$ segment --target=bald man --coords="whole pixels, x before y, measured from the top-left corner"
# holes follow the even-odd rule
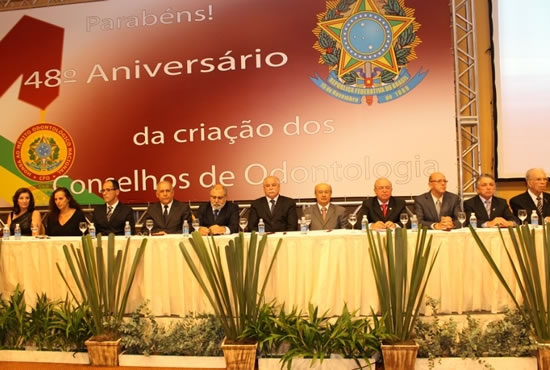
[[[541,224],[543,220],[550,223],[550,194],[546,193],[548,178],[545,171],[541,168],[532,168],[527,171],[525,179],[526,179],[527,190],[524,192],[510,199],[510,205],[515,216],[517,217],[519,209],[525,209],[527,212],[527,217],[526,222],[530,224],[531,215],[533,210],[537,211],[539,218],[539,224]]]
[[[361,222],[362,216],[366,215],[369,222],[369,227],[374,230],[379,230],[389,228],[394,228],[397,226],[404,226],[399,222],[400,214],[406,212],[406,205],[404,200],[396,198],[392,196],[392,184],[388,178],[378,178],[374,184],[375,197],[369,198],[364,201],[360,210],[358,213],[358,222]]]
[[[458,195],[447,191],[447,185],[448,181],[443,173],[435,172],[429,176],[429,183],[430,191],[415,197],[415,212],[419,223],[428,228],[436,230],[449,230],[455,228],[460,228],[460,223],[458,220],[458,212],[460,212],[460,200]]]

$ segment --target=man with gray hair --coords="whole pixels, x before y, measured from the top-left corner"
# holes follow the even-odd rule
[[[222,184],[216,184],[210,188],[210,201],[201,205],[199,208],[197,213],[200,225],[199,231],[203,236],[208,235],[227,235],[233,233],[237,233],[239,230],[239,212],[238,205],[234,203],[227,203],[227,190]]]
[[[477,224],[481,227],[494,227],[498,226],[503,227],[513,226],[519,221],[511,212],[506,200],[495,196],[496,186],[494,178],[489,174],[481,174],[476,181],[476,191],[478,195],[469,199],[464,202],[464,209],[468,221],[471,214],[475,213],[477,220]]]
[[[546,193],[548,178],[545,171],[541,168],[530,168],[526,174],[526,178],[527,190],[524,192],[510,199],[510,205],[515,216],[518,217],[518,210],[523,209],[527,211],[527,217],[526,222],[530,223],[532,211],[535,209],[539,217],[539,221],[540,225],[543,221],[550,222],[550,194]]]

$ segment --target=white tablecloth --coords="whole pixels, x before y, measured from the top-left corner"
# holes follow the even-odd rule
[[[368,253],[368,238],[359,231],[337,230],[331,232],[317,231],[302,236],[299,232],[279,233],[268,235],[271,254],[278,239],[284,239],[266,294],[267,301],[275,298],[288,307],[297,306],[306,311],[309,303],[317,304],[321,311],[329,310],[332,314],[338,314],[346,303],[350,310],[359,309],[360,314],[370,314],[371,308],[378,309],[378,305]],[[440,300],[440,313],[461,313],[469,311],[483,311],[500,312],[507,305],[511,307],[512,303],[480,252],[468,229],[447,232],[430,231],[434,245],[440,248],[439,255],[426,294]],[[183,315],[189,312],[201,312],[210,311],[210,307],[186,265],[178,244],[184,242],[187,246],[189,241],[178,235],[149,237],[143,262],[139,268],[129,302],[128,311],[132,311],[146,299],[150,300],[149,306],[155,315]],[[69,275],[62,248],[64,244],[80,245],[80,238],[63,237],[40,240],[25,236],[19,241],[11,240],[3,242],[0,263],[0,292],[5,300],[18,285],[25,290],[26,303],[35,304],[37,294],[45,293],[51,299],[65,299],[68,291],[57,270],[56,263]],[[479,234],[500,266],[508,266],[498,231],[493,229],[480,229]],[[132,249],[138,247],[144,237],[134,236],[130,241]],[[223,247],[232,236],[219,236],[214,239]],[[409,232],[409,249],[414,248],[416,233]],[[122,247],[127,241],[122,237],[116,237],[117,247]],[[511,276],[511,269],[505,268],[506,275]],[[508,240],[508,230],[503,233]]]

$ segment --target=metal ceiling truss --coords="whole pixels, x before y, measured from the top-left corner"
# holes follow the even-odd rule
[[[478,88],[478,74],[477,53],[475,31],[476,31],[475,22],[474,0],[452,0],[453,30],[455,78],[456,119],[457,141],[457,148],[459,191],[461,200],[475,193],[475,182],[481,171],[481,155]]]

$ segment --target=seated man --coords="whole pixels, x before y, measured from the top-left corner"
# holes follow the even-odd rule
[[[151,204],[147,209],[144,220],[151,219],[153,220],[153,227],[151,231],[153,235],[173,234],[177,234],[181,233],[184,220],[187,220],[190,226],[192,223],[192,213],[189,205],[174,199],[174,192],[172,184],[167,181],[162,181],[157,184],[156,195],[159,200],[159,202]]]
[[[197,214],[200,224],[199,232],[204,236],[207,235],[227,235],[233,233],[237,233],[239,230],[239,209],[237,204],[233,203],[227,203],[227,193],[226,189],[223,185],[217,184],[210,189],[210,201],[201,205],[198,210]]]
[[[278,178],[274,176],[269,176],[264,179],[263,188],[265,196],[257,199],[252,202],[248,219],[248,223],[250,230],[258,231],[258,222],[261,217],[265,224],[265,232],[290,231],[295,231],[298,227],[298,219],[296,207],[296,203],[293,199],[280,195],[280,182]]]
[[[370,228],[376,230],[391,228],[395,228],[397,225],[402,226],[400,222],[400,214],[406,212],[406,205],[404,200],[396,198],[392,196],[392,183],[386,178],[380,178],[375,181],[374,190],[376,197],[369,198],[364,201],[360,210],[358,213],[357,222],[360,223],[363,215],[367,215],[367,218],[370,224]]]
[[[466,220],[468,221],[471,214],[474,212],[477,218],[477,223],[479,227],[492,227],[499,226],[503,227],[514,226],[519,220],[514,217],[505,199],[494,196],[496,185],[493,176],[486,174],[481,174],[476,182],[476,192],[479,194],[469,199],[464,202],[464,210],[467,216]]]
[[[461,227],[458,221],[458,212],[460,212],[460,199],[456,194],[446,191],[448,181],[442,173],[438,172],[433,172],[429,178],[429,183],[430,191],[419,196],[415,197],[415,211],[419,224],[434,230],[448,230]]]
[[[120,202],[118,197],[120,192],[119,182],[115,180],[108,180],[104,182],[101,191],[105,204],[95,207],[91,216],[91,222],[93,222],[96,228],[96,232],[105,235],[112,233],[116,235],[124,235],[124,228],[127,220],[129,222],[131,229],[131,235],[135,234],[135,222],[132,208]]]
[[[310,230],[326,230],[346,228],[347,222],[347,217],[345,208],[331,203],[332,188],[331,185],[324,183],[316,184],[314,192],[316,199],[316,205],[309,207],[304,211],[311,215],[311,219]]]
[[[527,216],[526,223],[530,224],[532,211],[536,209],[539,219],[539,224],[542,224],[543,220],[550,223],[550,194],[544,191],[547,189],[548,178],[544,170],[540,168],[532,168],[527,171],[526,178],[527,190],[524,192],[510,199],[510,205],[515,216],[518,217],[518,210],[523,209],[527,211]]]

